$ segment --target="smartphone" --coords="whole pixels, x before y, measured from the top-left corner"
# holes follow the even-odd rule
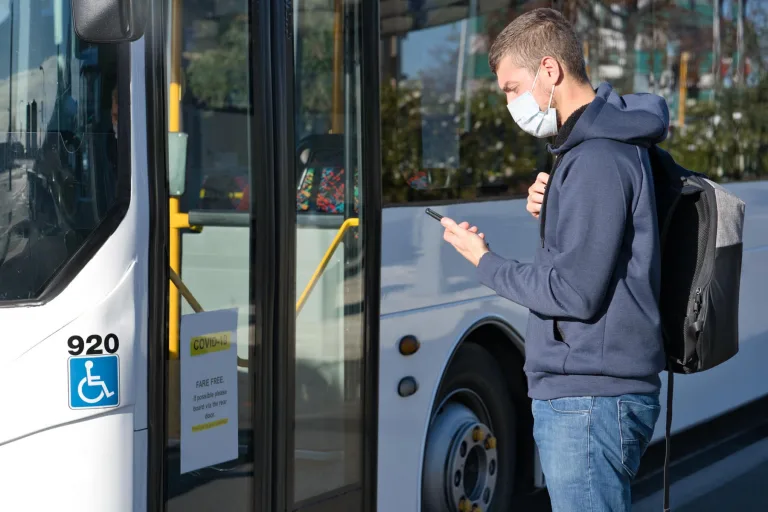
[[[440,222],[443,217],[442,215],[436,212],[430,208],[426,208],[425,213],[433,218],[439,222]],[[486,245],[490,250],[490,244],[489,244],[486,239]]]
[[[436,212],[430,208],[426,208],[425,213],[433,218],[439,222],[440,222],[443,217],[442,215]]]

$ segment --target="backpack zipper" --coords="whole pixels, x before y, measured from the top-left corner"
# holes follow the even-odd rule
[[[702,291],[700,287],[695,290],[695,293],[693,311],[694,314],[698,314],[701,309],[702,303]]]

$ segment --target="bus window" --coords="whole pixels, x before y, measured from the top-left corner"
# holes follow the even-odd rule
[[[576,2],[564,9],[573,21],[596,15],[595,22],[576,24],[593,86],[607,80],[622,94],[650,92],[665,97],[669,110],[670,126],[668,136],[661,146],[668,150],[682,166],[701,172],[720,183],[763,180],[768,176],[768,160],[765,156],[768,138],[763,127],[768,105],[766,98],[765,46],[759,43],[766,40],[765,0],[750,3],[741,16],[743,34],[739,36],[739,10],[722,3],[714,14],[712,2],[670,3],[657,2],[649,13],[615,10],[606,5],[583,5]],[[627,45],[625,41],[638,41],[635,45]],[[713,26],[713,13],[718,21]]]
[[[347,207],[346,202],[346,170],[344,166],[344,137],[340,134],[311,134],[306,136],[298,143],[297,158],[297,168],[299,176],[297,188],[297,213],[344,214]],[[359,204],[358,181],[358,173],[353,173],[354,182],[353,201],[351,214],[357,215]]]
[[[117,47],[113,45],[92,45],[79,40],[72,29],[70,2],[33,0],[0,0],[0,103],[0,301],[38,299],[54,277],[75,260],[75,254],[90,240],[96,240],[106,218],[125,212],[129,195],[128,165],[118,166],[119,149],[126,141],[116,138],[121,114],[117,107]]]
[[[251,143],[250,123],[254,105],[249,92],[253,78],[250,73],[251,15],[246,1],[232,2],[202,0],[198,2],[169,2],[168,77],[169,129],[187,134],[185,192],[178,200],[181,210],[204,214],[208,220],[171,236],[179,237],[177,259],[170,258],[185,284],[205,311],[237,309],[238,326],[235,342],[238,360],[236,386],[228,399],[237,405],[238,456],[213,465],[192,469],[182,463],[183,453],[190,449],[181,430],[181,368],[179,331],[170,333],[170,358],[168,362],[168,441],[166,455],[167,478],[166,483],[167,511],[206,510],[220,502],[227,511],[250,511],[253,500],[253,468],[260,456],[253,444],[253,384],[256,365],[249,366],[253,323],[249,302],[249,287],[254,280],[251,264],[248,185],[252,170],[264,171],[259,164],[265,158]],[[196,311],[186,300],[181,300],[175,313],[184,317]],[[168,322],[178,329],[180,319],[171,317]]]
[[[508,114],[503,96],[487,63],[487,52],[494,37],[508,23],[510,14],[507,9],[491,10],[481,5],[481,11],[471,17],[455,19],[447,17],[444,23],[417,24],[405,32],[385,18],[381,26],[382,43],[389,49],[382,54],[381,70],[382,184],[384,206],[395,206],[413,203],[457,201],[462,202],[493,198],[504,199],[525,197],[531,181],[539,171],[547,171],[551,163],[546,150],[546,143],[521,132]]]
[[[293,489],[294,509],[316,499],[339,494],[362,483],[363,351],[362,312],[367,305],[364,278],[367,268],[361,257],[364,235],[358,224],[366,205],[361,205],[359,191],[361,183],[370,177],[371,170],[362,168],[361,109],[361,27],[359,3],[338,1],[321,8],[316,2],[297,2],[294,44],[294,89],[297,192],[296,207],[296,258],[295,267],[297,314],[293,339],[295,379],[293,448]]]

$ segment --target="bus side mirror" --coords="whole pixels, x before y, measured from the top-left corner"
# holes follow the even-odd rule
[[[75,33],[83,40],[94,43],[112,43],[129,42],[139,39],[144,33],[145,18],[148,0],[72,0],[72,8]]]

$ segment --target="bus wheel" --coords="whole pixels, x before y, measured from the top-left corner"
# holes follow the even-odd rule
[[[422,479],[422,511],[427,512],[469,512],[475,510],[505,512],[511,509],[515,478],[516,438],[516,418],[513,401],[500,367],[491,354],[480,346],[472,343],[465,343],[458,349],[439,390],[428,433]]]

